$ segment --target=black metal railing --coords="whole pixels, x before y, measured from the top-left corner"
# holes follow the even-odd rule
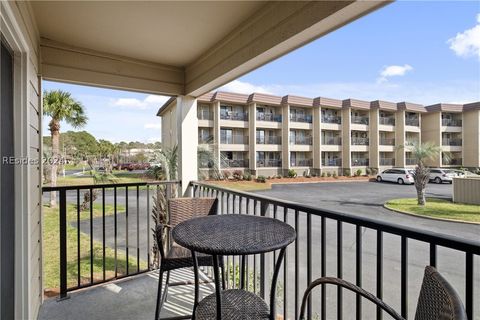
[[[409,126],[414,126],[418,127],[419,125],[419,119],[417,118],[405,118],[405,124]]]
[[[462,158],[455,158],[447,159],[443,158],[442,161],[442,165],[448,165],[457,166],[461,166],[463,161],[462,162]]]
[[[180,181],[159,181],[153,182],[105,184],[74,186],[42,187],[43,194],[54,192],[58,194],[59,204],[58,208],[59,226],[59,290],[61,299],[67,297],[67,292],[78,289],[138,274],[151,270],[151,264],[153,260],[151,254],[152,235],[150,231],[151,221],[151,195],[163,192],[167,200],[176,194],[175,188],[180,185]],[[82,260],[87,264],[88,274],[82,274]],[[81,243],[88,242],[88,251],[83,253]],[[73,249],[75,254],[68,252],[70,260],[67,256],[67,248]],[[106,207],[110,207],[110,216],[106,211]],[[74,228],[76,234],[70,234]],[[94,208],[96,204],[100,206]]]
[[[328,159],[322,158],[322,166],[332,166],[336,167],[337,166],[341,166],[342,164],[342,159],[340,158],[332,159]]]
[[[312,159],[297,159],[295,160],[291,160],[290,165],[292,167],[311,167],[313,162]]]
[[[220,143],[223,144],[248,144],[248,136],[244,135],[236,134],[228,136],[221,136]]]
[[[282,143],[282,137],[279,135],[266,135],[268,136],[261,137],[257,136],[256,141],[257,144],[269,144],[278,145]]]
[[[369,117],[367,116],[352,116],[351,119],[351,123],[356,124],[361,124],[368,125],[369,123]]]
[[[323,136],[322,139],[322,144],[327,145],[341,145],[341,137],[339,136]]]
[[[282,165],[282,160],[280,159],[267,159],[265,160],[257,160],[257,167],[281,167]]]
[[[223,120],[227,120],[244,121],[248,121],[248,113],[246,112],[227,112],[225,113],[221,113],[220,115],[220,119]]]
[[[369,164],[369,159],[363,158],[352,158],[351,163],[352,161],[352,166],[368,166]]]
[[[208,110],[200,110],[202,111],[198,111],[197,116],[199,120],[213,120],[213,112],[212,112]]]
[[[395,144],[395,139],[393,138],[380,138],[380,145],[394,146]]]
[[[398,303],[397,308],[404,318],[411,318],[413,313],[408,306],[414,306],[417,296],[412,294],[411,287],[419,288],[424,266],[428,264],[443,269],[444,263],[456,258],[458,262],[448,269],[449,278],[455,288],[465,288],[464,302],[469,320],[479,315],[474,305],[475,298],[474,293],[475,282],[474,261],[480,256],[480,243],[442,234],[364,217],[353,214],[342,213],[261,195],[228,189],[204,183],[192,182],[190,186],[193,197],[216,197],[219,201],[218,214],[244,214],[266,216],[283,221],[293,226],[297,232],[297,240],[287,250],[280,275],[277,296],[280,302],[277,308],[277,316],[287,319],[298,319],[301,296],[310,282],[317,277],[334,276],[352,281],[357,285],[373,291],[378,298]],[[307,319],[343,318],[344,310],[348,308],[348,318],[382,319],[383,313],[380,308],[364,309],[361,296],[344,295],[341,288],[331,292],[323,286],[319,293],[308,300]],[[254,255],[246,260],[247,275],[245,287],[268,300],[271,270],[278,252]],[[234,278],[240,266],[240,258],[233,256],[224,257],[228,274],[234,274],[228,280],[228,288],[239,288],[240,281]]]
[[[461,127],[462,125],[462,120],[460,119],[442,119],[442,126],[448,126]]]
[[[462,139],[460,138],[442,138],[442,145],[445,146],[462,146]]]
[[[393,117],[379,117],[379,123],[382,125],[395,125],[395,118]]]
[[[248,168],[249,166],[249,160],[247,159],[225,159],[223,160],[222,161],[222,168]]]
[[[324,123],[341,124],[341,116],[335,116],[323,115],[321,119],[321,122]]]
[[[313,140],[311,136],[294,136],[296,137],[291,136],[290,139],[290,144],[295,145],[311,145]]]
[[[368,138],[358,137],[352,137],[351,140],[351,145],[369,145],[369,140]]]
[[[213,136],[199,136],[198,139],[198,143],[201,144],[209,144],[213,143],[214,139]]]
[[[414,158],[407,158],[405,159],[406,161],[406,165],[415,165],[417,164],[417,160]]]
[[[278,122],[282,122],[282,115],[280,114],[267,113],[263,113],[257,112],[256,117],[257,120],[261,121]]]
[[[311,115],[300,115],[291,113],[290,116],[290,121],[294,122],[311,123],[313,119]]]
[[[380,165],[383,166],[393,166],[395,163],[395,159],[393,158],[381,158],[380,161]]]

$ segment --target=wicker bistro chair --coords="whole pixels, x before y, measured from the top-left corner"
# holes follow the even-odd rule
[[[419,297],[415,316],[415,320],[468,320],[464,307],[460,298],[453,287],[438,272],[434,267],[426,266],[423,281]],[[327,277],[323,277],[312,282],[307,289],[303,297],[300,313],[300,320],[305,320],[305,310],[308,298],[312,290],[319,285],[331,284],[348,289],[358,294],[374,303],[386,312],[393,318],[397,320],[405,320],[396,311],[372,294],[357,286],[342,279]]]
[[[158,225],[156,229],[156,235],[157,243],[160,253],[160,259],[159,278],[156,307],[155,316],[155,320],[159,318],[162,306],[166,299],[169,285],[170,271],[182,268],[193,267],[193,260],[191,256],[191,251],[175,243],[168,244],[168,250],[164,250],[164,244],[163,240],[165,230],[167,230],[169,237],[172,228],[181,222],[192,218],[209,215],[213,215],[217,213],[217,206],[218,200],[215,198],[177,198],[168,200],[169,216],[169,225]],[[213,258],[209,255],[197,254],[198,266],[213,266]],[[225,274],[224,270],[223,259],[220,259],[220,266],[223,280],[222,284],[225,288]],[[166,273],[166,282],[165,289],[162,296],[162,286],[164,273]]]

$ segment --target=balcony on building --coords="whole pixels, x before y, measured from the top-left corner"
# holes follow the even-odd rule
[[[419,133],[411,132],[407,132],[405,136],[405,145],[407,146],[411,146],[415,144],[419,144],[420,142],[420,137]]]
[[[322,136],[321,143],[324,145],[341,145],[342,142],[340,133],[338,131],[326,130],[322,130]]]
[[[412,112],[405,112],[405,124],[406,126],[410,126],[419,127],[420,125],[420,117],[418,113]]]
[[[198,133],[198,144],[212,144],[214,140],[212,130],[209,128],[199,128]]]
[[[223,128],[221,129],[220,130],[220,143],[223,144],[248,144],[248,133],[246,130],[240,129],[235,129]]]
[[[461,127],[462,125],[462,114],[460,113],[451,113],[443,112],[441,116],[442,118],[442,126],[451,127]]]
[[[220,119],[223,120],[247,121],[248,121],[248,113],[246,109],[247,108],[243,106],[233,105],[226,105],[222,104],[220,107]]]
[[[394,166],[395,164],[395,157],[393,152],[380,152],[379,155],[379,162],[380,166]]]
[[[276,107],[264,106],[257,106],[256,111],[256,119],[257,121],[278,122],[282,122],[282,118],[281,111],[280,109]]]
[[[310,131],[304,130],[290,130],[290,144],[297,145],[312,145],[312,137],[309,132]]]
[[[282,143],[281,130],[269,130],[257,129],[256,134],[256,143],[258,144],[279,145]]]
[[[292,122],[311,123],[312,123],[313,118],[310,110],[305,108],[291,108],[290,111],[290,121]]]
[[[342,165],[341,152],[321,152],[321,163],[323,167],[341,167]]]
[[[461,166],[463,165],[462,158],[462,152],[442,152],[442,165],[447,166]]]
[[[351,165],[354,166],[369,166],[369,163],[368,152],[352,152],[351,161]]]
[[[357,124],[368,125],[369,123],[369,118],[368,111],[360,110],[352,110],[351,113],[351,123],[353,124]]]
[[[311,152],[290,152],[290,166],[293,167],[311,167],[313,163]]]
[[[212,108],[210,105],[206,104],[199,104],[197,108],[197,114],[198,120],[209,120],[209,121],[213,120],[213,113]]]
[[[383,111],[382,109],[379,114],[379,123],[380,125],[384,125],[395,126],[395,113],[391,112]]]
[[[445,146],[462,146],[462,134],[460,133],[456,133],[442,132],[442,145]]]
[[[395,146],[395,133],[393,132],[382,132],[382,130],[379,134],[379,145],[386,146]]]
[[[359,131],[352,131],[351,134],[351,145],[369,145],[369,140],[367,132]]]
[[[220,154],[221,161],[221,165],[222,169],[231,168],[248,168],[249,166],[248,153],[246,152],[222,151]]]
[[[282,166],[281,153],[279,152],[269,152],[257,151],[256,159],[256,163],[257,167],[261,168],[262,167],[280,167]]]
[[[339,110],[326,108],[322,108],[321,111],[321,122],[324,123],[337,124],[341,124],[341,115]]]
[[[406,152],[405,155],[405,165],[409,166],[413,166],[417,164],[417,162],[413,155],[414,154],[410,152]]]

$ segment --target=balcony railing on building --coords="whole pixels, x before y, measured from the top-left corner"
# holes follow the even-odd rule
[[[393,117],[380,117],[379,119],[379,123],[382,125],[395,125],[395,118]]]
[[[361,124],[368,125],[369,123],[369,118],[366,116],[352,116],[351,119],[351,123],[356,124]]]
[[[448,165],[457,166],[461,166],[462,164],[462,158],[454,158],[448,159],[442,158],[442,165]]]
[[[265,160],[257,160],[257,167],[281,167],[282,165],[282,160],[280,159],[267,159]]]
[[[446,126],[461,127],[462,125],[462,120],[460,119],[442,119],[442,126]]]
[[[327,145],[341,145],[341,137],[339,136],[335,137],[322,137],[322,144]]]
[[[341,124],[341,117],[339,116],[322,116],[322,123],[328,123],[337,124]]]
[[[329,159],[322,158],[322,166],[325,166],[338,167],[342,166],[342,160],[341,158]]]
[[[222,168],[247,168],[249,167],[249,163],[248,159],[225,159],[223,160],[222,161]]]
[[[393,138],[380,138],[380,145],[393,146],[395,145],[395,139]]]
[[[416,165],[417,162],[415,158],[406,158],[405,161],[406,165]]]
[[[447,138],[443,138],[442,141],[442,145],[445,146],[462,146],[462,139],[460,138],[455,138],[451,139]]]
[[[291,114],[290,117],[290,121],[294,122],[311,123],[313,119],[311,115],[305,115]]]
[[[263,137],[257,137],[256,142],[258,144],[270,144],[277,145],[281,144],[281,136],[267,136]]]
[[[240,135],[233,135],[231,136],[225,137],[221,137],[221,144],[248,144],[248,136]]]
[[[229,112],[225,113],[221,113],[220,115],[220,119],[223,120],[229,120],[244,121],[248,121],[248,113],[244,112]]]
[[[380,161],[380,165],[383,166],[393,166],[395,163],[395,159],[393,158],[381,158]]]
[[[351,145],[369,145],[369,139],[367,138],[356,137],[352,137]]]
[[[202,110],[198,112],[197,116],[199,120],[213,120],[213,112],[211,112],[207,110]]]
[[[308,136],[304,136],[306,137],[295,137],[293,140],[291,137],[290,141],[290,144],[299,145],[312,145],[312,137]]]
[[[355,158],[353,159],[352,160],[352,166],[368,166],[369,164],[369,159],[363,158]]]
[[[213,136],[199,136],[198,139],[198,143],[201,144],[209,144],[213,143]]]
[[[405,120],[405,124],[409,126],[414,126],[418,127],[419,125],[419,119],[417,118],[406,118]]]
[[[281,114],[265,113],[257,113],[256,119],[260,121],[280,122],[282,122],[282,116]]]
[[[292,167],[311,167],[313,162],[312,159],[297,159],[295,160],[291,160],[290,165]]]

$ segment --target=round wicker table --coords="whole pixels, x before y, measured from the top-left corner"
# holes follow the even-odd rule
[[[235,214],[225,214],[208,216],[191,219],[178,224],[172,231],[172,235],[175,242],[184,247],[191,250],[194,263],[195,285],[195,299],[192,319],[200,320],[207,319],[237,319],[241,320],[268,319],[274,319],[275,309],[275,294],[270,294],[270,309],[264,300],[253,293],[244,290],[243,280],[240,289],[222,290],[220,286],[220,278],[218,268],[218,259],[228,255],[235,255],[242,256],[241,273],[245,280],[245,262],[244,256],[258,254],[280,250],[272,279],[271,292],[276,292],[276,284],[281,264],[285,254],[286,247],[296,239],[296,231],[289,225],[273,218]],[[206,297],[202,301],[198,302],[199,291],[198,268],[196,253],[208,254],[213,255],[216,292]]]

